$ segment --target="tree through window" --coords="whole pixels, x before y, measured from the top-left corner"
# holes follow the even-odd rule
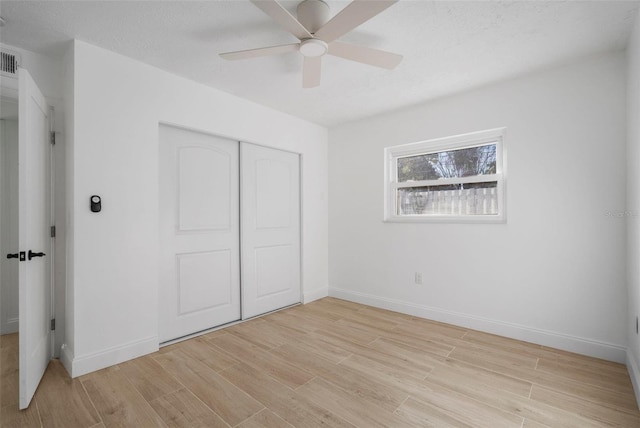
[[[496,143],[487,145],[467,148],[405,157],[398,159],[398,182],[430,180],[492,174],[496,174]]]

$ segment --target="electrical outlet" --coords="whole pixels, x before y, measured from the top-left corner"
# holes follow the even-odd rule
[[[415,272],[414,280],[415,284],[417,284],[421,285],[423,283],[422,278],[422,274],[419,272]]]

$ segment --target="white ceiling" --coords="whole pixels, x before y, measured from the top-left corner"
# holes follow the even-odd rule
[[[1,1],[0,13],[7,23],[0,30],[0,39],[3,43],[52,56],[61,56],[70,39],[76,38],[139,60],[176,74],[322,125],[331,126],[422,102],[525,73],[550,67],[600,52],[624,49],[639,7],[639,1],[420,1],[402,0],[340,39],[404,55],[404,60],[396,69],[389,71],[329,56],[323,58],[322,82],[318,88],[301,88],[302,57],[296,52],[276,57],[266,57],[233,62],[220,59],[217,53],[296,42],[298,41],[247,0],[207,1]],[[333,15],[349,2],[328,0]],[[284,5],[294,14],[297,2],[283,1]]]

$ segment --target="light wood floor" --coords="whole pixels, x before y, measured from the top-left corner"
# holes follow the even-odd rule
[[[156,353],[71,380],[59,361],[52,361],[28,411],[17,411],[17,335],[3,336],[0,341],[2,372],[0,426],[5,427],[165,427],[334,427],[529,427],[640,427],[640,416],[625,366],[335,299],[330,297],[304,306],[298,306],[161,349]]]

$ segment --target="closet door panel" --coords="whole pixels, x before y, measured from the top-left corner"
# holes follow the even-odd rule
[[[241,143],[241,151],[242,263],[242,293],[243,319],[248,318],[300,302],[301,298],[300,257],[300,174],[299,155],[292,153],[250,144]]]
[[[239,148],[237,142],[197,132],[160,125],[160,266],[160,307],[159,322],[161,343],[170,340],[240,319],[239,174]]]

